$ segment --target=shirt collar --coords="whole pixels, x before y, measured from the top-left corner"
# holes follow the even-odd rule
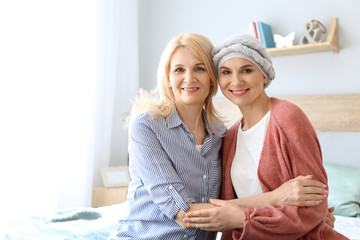
[[[168,130],[169,129],[173,128],[178,127],[181,125],[188,131],[185,124],[182,121],[176,109],[176,107],[174,111],[170,116],[169,115],[166,119],[167,123]],[[204,120],[205,123],[205,127],[208,134],[211,134],[211,131],[207,121],[205,110],[203,108],[202,112],[202,116]]]

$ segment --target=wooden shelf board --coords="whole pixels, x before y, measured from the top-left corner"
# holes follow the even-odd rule
[[[331,43],[327,42],[320,42],[322,43],[317,43],[302,45],[296,45],[291,47],[277,48],[271,48],[267,49],[268,53],[271,57],[286,56],[290,55],[303,54],[318,52],[332,51],[335,49]]]

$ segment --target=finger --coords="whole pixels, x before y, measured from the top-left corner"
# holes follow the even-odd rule
[[[327,198],[327,195],[323,194],[305,194],[301,196],[300,195],[300,199],[305,202],[306,201],[319,201],[323,200]]]
[[[197,223],[187,222],[187,224],[186,224],[188,228],[201,228],[205,226],[202,224]]]
[[[301,194],[303,195],[299,195],[297,198],[293,198],[296,199],[300,202],[318,201],[321,201],[327,198],[327,195],[325,194]]]
[[[299,204],[299,206],[304,207],[311,207],[319,205],[323,200],[310,200],[308,201],[304,201]]]
[[[334,223],[333,222],[326,218],[325,221],[326,224],[328,225],[332,228],[334,228]]]
[[[301,180],[301,182],[302,186],[306,186],[305,187],[309,186],[312,187],[310,186],[321,188],[328,188],[326,187],[328,186],[323,183],[319,181],[310,179],[305,179],[307,180]]]
[[[328,216],[325,218],[325,223],[331,227],[332,228],[334,228],[335,217],[333,215],[332,217]]]
[[[185,214],[185,217],[209,217],[210,215],[210,211],[206,209],[202,209],[204,210],[198,210],[190,212]]]
[[[335,222],[336,219],[334,215],[328,212],[327,214],[327,218],[331,220],[333,222]]]
[[[311,194],[324,195],[328,195],[328,190],[324,189],[325,188],[313,187],[305,187],[299,191],[301,192],[299,193],[304,194]]]
[[[211,223],[210,219],[208,218],[204,218],[194,217],[188,218],[186,217],[182,220],[185,222],[195,224],[195,223],[202,224],[207,224]]]
[[[313,189],[304,189],[296,191],[295,191],[288,196],[289,199],[298,200],[317,200],[324,199],[328,197],[328,194],[327,190],[320,190],[315,188]]]
[[[333,213],[335,211],[335,207],[330,207],[328,210],[329,213]]]

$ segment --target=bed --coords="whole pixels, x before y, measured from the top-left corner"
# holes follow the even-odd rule
[[[336,206],[335,217],[336,215],[335,229],[351,239],[360,239],[360,94],[344,94],[342,95],[327,95],[280,97],[299,105],[307,115],[317,131],[322,149],[325,168],[328,174],[330,192],[329,197],[329,206]],[[87,240],[99,240],[106,239],[109,234],[115,227],[117,221],[121,216],[125,216],[127,212],[126,203],[109,206],[94,208],[82,208],[66,209],[45,215],[37,216],[29,216],[13,221],[1,221],[0,226],[0,239],[9,240]],[[215,98],[214,103],[216,108],[226,121],[226,125],[230,126],[241,116],[235,105],[222,98]]]

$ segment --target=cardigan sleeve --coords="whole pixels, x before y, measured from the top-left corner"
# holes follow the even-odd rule
[[[275,189],[283,183],[299,175],[313,175],[313,178],[327,184],[327,177],[322,162],[322,158],[320,146],[316,133],[310,122],[303,112],[297,106],[290,104],[286,104],[285,107],[281,108],[275,104],[272,119],[269,124],[266,138],[258,170],[259,178],[265,191],[270,191]],[[287,239],[348,239],[328,226],[324,221],[327,211],[327,201],[322,201],[319,205],[312,207],[298,207],[285,205],[277,207],[270,206],[259,208],[251,209],[244,209],[244,226],[241,239]]]

